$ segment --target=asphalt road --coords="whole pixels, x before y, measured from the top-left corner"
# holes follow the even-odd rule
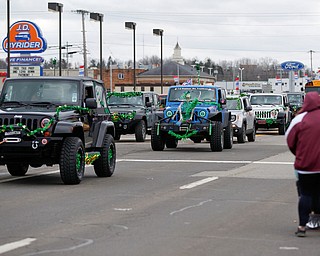
[[[235,143],[232,149],[221,152],[211,152],[208,143],[196,144],[190,141],[181,142],[176,149],[166,149],[162,152],[151,151],[150,139],[143,143],[136,143],[133,136],[123,136],[117,144],[117,164],[114,176],[107,178],[96,178],[91,166],[87,167],[84,179],[80,185],[68,186],[61,182],[58,166],[30,169],[24,178],[13,178],[6,171],[5,167],[0,167],[0,255],[13,256],[17,255],[28,256],[34,255],[121,256],[246,256],[297,255],[320,256],[320,231],[310,231],[307,238],[295,238],[294,233],[297,226],[297,195],[292,165],[293,157],[286,146],[284,137],[271,132],[258,134],[256,142],[241,144]]]

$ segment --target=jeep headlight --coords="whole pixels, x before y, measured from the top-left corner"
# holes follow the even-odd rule
[[[232,122],[236,121],[236,115],[231,115],[231,122]]]
[[[200,112],[199,110],[199,116],[201,117],[205,117],[206,115],[206,111],[205,110],[201,110]]]
[[[52,123],[51,119],[47,118],[43,118],[40,123],[41,128],[45,128],[48,129],[50,128]]]
[[[173,116],[173,112],[171,110],[167,110],[166,115],[168,117],[172,117]]]
[[[274,110],[270,111],[270,117],[275,119],[276,118],[277,118],[278,111],[277,110]]]

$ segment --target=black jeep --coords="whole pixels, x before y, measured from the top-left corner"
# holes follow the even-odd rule
[[[135,138],[137,142],[144,142],[146,137],[147,133],[151,134],[151,129],[154,122],[158,119],[157,112],[159,108],[158,99],[158,95],[153,92],[113,92],[108,94],[107,101],[111,112],[112,120],[115,125],[115,140],[120,140],[121,135],[128,134],[135,134]]]
[[[10,78],[5,81],[0,97],[0,165],[6,165],[9,173],[14,176],[22,176],[27,173],[29,166],[36,168],[44,165],[51,166],[55,164],[60,164],[60,174],[62,181],[66,184],[79,184],[84,176],[85,164],[93,164],[95,173],[99,177],[108,177],[112,175],[115,169],[116,161],[116,149],[114,141],[114,125],[110,118],[110,113],[107,106],[104,86],[102,82],[94,79],[83,77],[31,77],[29,78]]]

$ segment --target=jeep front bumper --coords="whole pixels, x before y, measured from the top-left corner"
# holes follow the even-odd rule
[[[3,139],[0,145],[0,165],[11,163],[15,163],[40,164],[44,164],[51,165],[59,163],[61,146],[62,145],[63,137],[38,137],[28,140],[24,140],[18,137],[8,137]]]

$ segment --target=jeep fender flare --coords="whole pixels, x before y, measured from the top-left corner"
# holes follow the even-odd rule
[[[104,142],[105,134],[111,134],[114,138],[115,132],[115,130],[114,123],[110,121],[103,121],[95,124],[94,128],[93,137],[92,147],[102,147]]]
[[[220,112],[216,112],[218,113],[214,113],[209,119],[212,121],[217,121],[222,122],[222,113]]]
[[[286,113],[284,112],[279,112],[277,116],[277,119],[286,119]]]
[[[83,128],[83,126],[82,122],[76,122],[72,123],[63,121],[58,121],[56,125],[54,130],[54,134],[72,134],[74,129],[77,127],[79,127]]]

